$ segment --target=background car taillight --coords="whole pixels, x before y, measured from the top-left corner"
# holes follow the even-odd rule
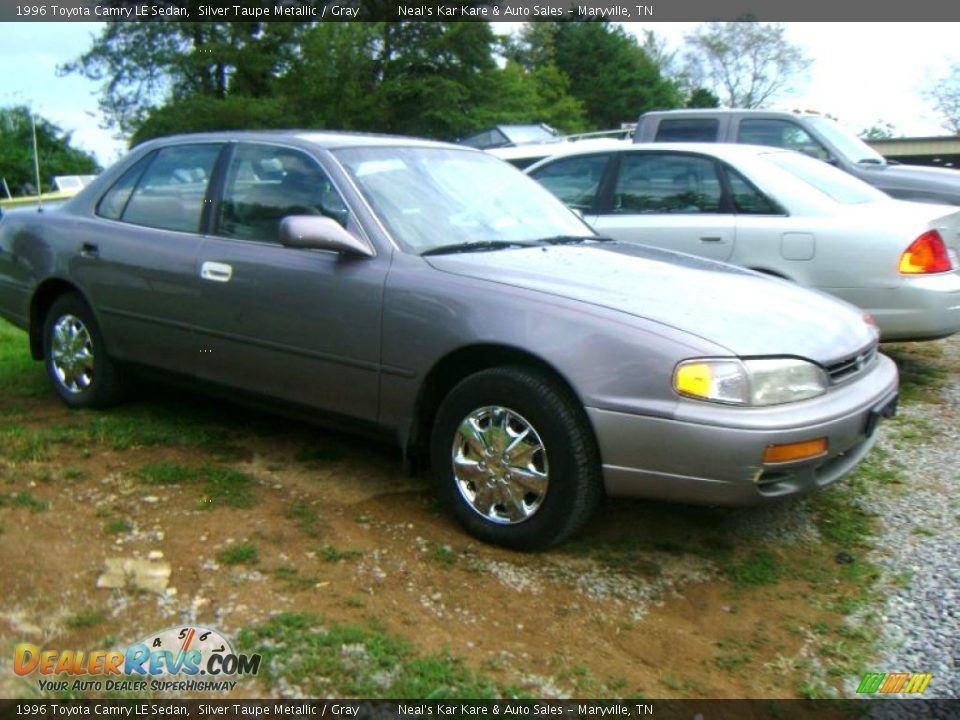
[[[953,268],[946,246],[937,230],[928,230],[919,236],[901,255],[898,271],[902,274],[925,274],[947,272]]]

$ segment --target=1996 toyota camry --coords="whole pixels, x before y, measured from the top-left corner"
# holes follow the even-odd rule
[[[118,398],[130,369],[143,365],[310,411],[314,416],[395,438],[408,458],[429,460],[443,497],[466,530],[489,542],[520,549],[539,549],[565,540],[584,524],[605,494],[719,504],[751,504],[827,486],[852,468],[869,451],[878,419],[893,412],[897,388],[896,366],[877,351],[877,329],[860,311],[822,295],[723,264],[598,238],[553,196],[510,166],[481,152],[427,141],[307,132],[211,134],[173,137],[141,145],[58,211],[9,214],[0,223],[0,315],[29,331],[31,352],[46,364],[55,391],[71,407],[100,407]]]

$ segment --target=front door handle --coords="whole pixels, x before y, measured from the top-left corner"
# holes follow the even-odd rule
[[[700,241],[706,243],[722,243],[724,238],[717,236],[706,236],[700,238]]]
[[[218,282],[229,282],[232,277],[233,269],[231,265],[223,263],[208,261],[204,261],[201,266],[200,275],[202,279]]]

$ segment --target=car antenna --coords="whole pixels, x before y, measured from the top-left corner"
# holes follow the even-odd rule
[[[39,158],[35,115],[31,109],[30,117],[31,115],[32,134],[35,176],[37,192],[38,212],[43,212],[42,197],[42,188],[40,182]]]

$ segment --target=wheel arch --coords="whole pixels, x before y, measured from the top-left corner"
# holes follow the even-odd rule
[[[43,356],[43,329],[46,316],[53,303],[61,296],[68,293],[75,293],[91,308],[90,304],[85,296],[75,284],[60,278],[51,278],[44,281],[37,287],[32,296],[29,309],[29,343],[31,355],[34,360],[41,360]]]
[[[405,457],[418,463],[429,462],[429,442],[436,413],[443,400],[455,386],[467,377],[488,368],[511,365],[538,370],[549,376],[563,387],[577,403],[582,413],[583,403],[571,383],[557,368],[542,358],[528,351],[510,346],[494,344],[477,344],[456,349],[437,361],[427,373],[417,396],[410,430],[404,444]],[[592,425],[584,412],[587,424],[593,434]],[[596,444],[595,434],[593,440]]]

